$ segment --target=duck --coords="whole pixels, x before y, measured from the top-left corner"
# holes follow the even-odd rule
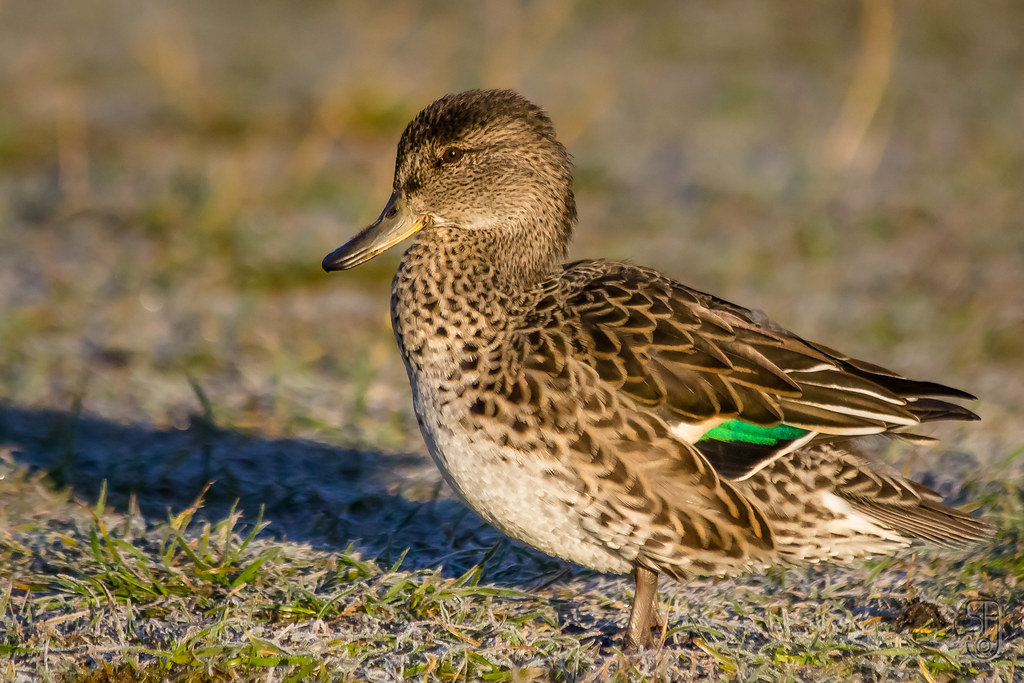
[[[634,596],[622,636],[622,649],[635,652],[658,645],[658,581],[662,574],[683,582],[822,562],[846,563],[893,553],[919,543],[959,548],[984,540],[992,530],[985,521],[944,504],[941,495],[872,458],[861,437],[878,434],[910,438],[921,423],[979,418],[958,402],[977,400],[966,391],[908,377],[795,335],[762,314],[687,286],[651,268],[601,258],[565,262],[577,219],[572,162],[546,111],[513,90],[492,88],[445,95],[414,116],[399,140],[392,193],[378,219],[323,259],[324,271],[352,269],[411,237],[392,282],[390,305],[394,335],[409,378],[415,414],[427,449],[448,485],[467,506],[504,534],[546,554],[601,572],[633,576]]]

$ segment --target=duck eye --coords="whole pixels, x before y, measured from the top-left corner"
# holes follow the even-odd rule
[[[460,160],[464,155],[464,150],[457,147],[448,147],[442,154],[441,159],[443,163],[454,163]]]

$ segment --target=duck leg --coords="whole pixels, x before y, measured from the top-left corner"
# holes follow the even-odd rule
[[[624,650],[629,651],[637,651],[653,647],[655,642],[651,629],[655,622],[660,622],[657,606],[658,573],[638,564],[634,569],[635,589],[634,599],[627,628],[624,635]]]

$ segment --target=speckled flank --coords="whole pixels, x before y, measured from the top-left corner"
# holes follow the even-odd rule
[[[442,98],[419,114],[402,135],[396,167],[392,214],[325,259],[327,269],[356,266],[377,229],[400,235],[418,231],[394,278],[391,303],[394,332],[412,384],[416,414],[431,454],[448,482],[470,507],[503,532],[537,549],[605,572],[635,572],[647,597],[659,571],[680,578],[733,574],[774,564],[849,560],[892,551],[918,539],[955,546],[984,537],[988,525],[943,505],[938,495],[863,457],[842,443],[854,436],[895,431],[938,419],[977,419],[973,413],[950,401],[972,396],[939,384],[919,382],[802,339],[752,311],[689,288],[644,267],[597,260],[562,264],[576,215],[569,158],[543,111],[511,91],[474,91]],[[625,643],[633,648],[649,644],[650,604],[635,605]]]
[[[573,358],[575,341],[565,336],[559,302],[569,290],[555,294],[547,281],[512,294],[499,287],[482,288],[478,298],[464,296],[471,282],[485,282],[491,271],[470,247],[460,251],[461,264],[451,263],[450,230],[422,236],[407,253],[394,283],[393,311],[395,330],[408,367],[424,436],[447,479],[472,507],[506,533],[548,553],[603,570],[628,571],[640,558],[679,575],[734,572],[767,565],[772,559],[767,520],[712,470],[694,448],[672,437],[666,422],[606,385],[596,369]],[[438,284],[410,273],[437,272],[441,288],[461,295],[441,298],[429,314],[421,303]],[[544,511],[559,510],[564,519],[543,520]]]

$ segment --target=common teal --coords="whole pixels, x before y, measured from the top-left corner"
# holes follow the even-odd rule
[[[990,532],[986,523],[945,505],[938,494],[853,450],[852,436],[903,432],[925,421],[978,419],[974,413],[950,401],[974,396],[936,383],[912,380],[792,334],[760,314],[683,285],[649,268],[605,260],[564,261],[576,218],[570,158],[543,110],[511,90],[477,90],[443,97],[416,115],[400,139],[392,194],[378,220],[322,260],[326,271],[350,269],[413,236],[392,284],[391,320],[412,388],[414,407],[427,448],[449,485],[479,515],[506,534],[538,550],[606,573],[633,574],[637,588],[623,643],[628,650],[652,646],[659,572],[680,579],[756,571],[772,565],[852,560],[891,552],[917,541],[956,547],[980,540]]]

